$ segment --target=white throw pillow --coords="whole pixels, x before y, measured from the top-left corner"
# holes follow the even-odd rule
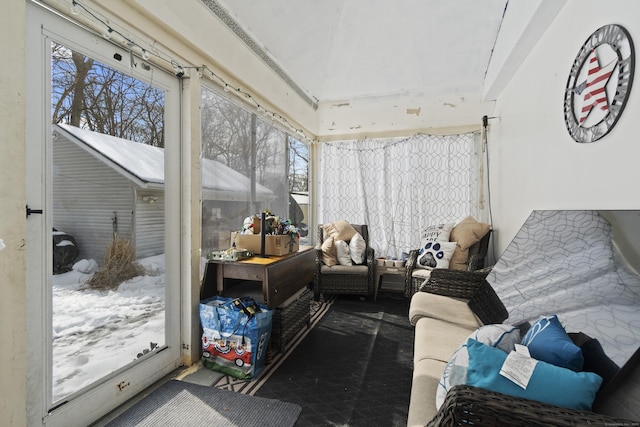
[[[350,251],[352,260],[354,264],[363,264],[365,260],[366,243],[363,237],[357,232],[351,239],[349,246]]]
[[[338,264],[343,265],[352,265],[352,261],[349,246],[346,241],[340,240],[335,241],[337,258]]]
[[[471,338],[492,347],[499,348],[507,353],[509,353],[515,349],[515,344],[519,344],[521,339],[519,329],[515,326],[503,324],[492,324],[483,326],[477,329],[468,336],[454,353],[445,368],[437,388],[436,399],[436,406],[438,411],[442,405],[449,390],[456,385],[461,384],[465,384],[467,379],[467,370],[469,362],[467,347],[467,340]]]
[[[457,242],[451,242],[429,241],[420,250],[417,259],[416,267],[421,268],[433,269],[436,268],[447,269],[451,258],[457,246]]]
[[[448,242],[450,238],[450,234],[455,224],[456,223],[445,223],[441,224],[431,225],[422,230],[420,238],[423,248],[427,241],[441,241]]]

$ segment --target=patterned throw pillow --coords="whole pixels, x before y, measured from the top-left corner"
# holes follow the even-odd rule
[[[544,316],[534,323],[523,337],[522,344],[528,347],[530,355],[535,359],[575,371],[582,371],[584,360],[582,351],[579,347],[575,345],[559,321],[556,315],[551,316]]]
[[[445,399],[447,392],[456,385],[461,384],[466,384],[469,360],[467,346],[467,340],[470,338],[485,344],[489,346],[499,348],[506,353],[511,352],[520,341],[520,333],[518,328],[514,326],[505,324],[494,324],[482,326],[468,336],[468,338],[464,340],[460,347],[455,351],[444,370],[438,386],[436,397],[436,406],[439,410]]]
[[[457,242],[428,241],[420,250],[417,259],[416,267],[429,269],[440,268],[448,269],[450,260],[456,248]]]
[[[422,231],[421,235],[421,239],[422,247],[429,241],[440,241],[449,242],[450,234],[454,226],[454,223],[443,223],[441,224],[431,225],[427,227]]]

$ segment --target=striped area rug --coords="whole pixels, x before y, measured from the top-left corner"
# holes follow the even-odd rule
[[[233,391],[241,394],[254,395],[288,357],[308,334],[329,311],[335,300],[335,296],[331,296],[326,300],[322,298],[318,301],[311,300],[311,315],[309,327],[303,327],[291,340],[290,344],[285,352],[278,352],[273,356],[258,377],[250,381],[237,379],[228,375],[223,375],[214,385],[215,388]]]

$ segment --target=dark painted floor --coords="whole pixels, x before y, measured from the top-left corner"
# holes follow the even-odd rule
[[[338,296],[331,310],[259,390],[255,395],[300,404],[303,410],[295,426],[406,426],[412,374],[413,341],[414,329],[409,323],[407,314],[409,301],[400,294],[381,292],[375,304],[371,298],[364,300],[356,296]]]

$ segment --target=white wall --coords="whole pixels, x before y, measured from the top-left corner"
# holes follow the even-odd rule
[[[577,144],[569,135],[564,125],[563,98],[568,75],[579,49],[592,32],[604,25],[615,23],[626,27],[637,46],[640,41],[640,2],[633,0],[600,1],[596,0],[569,0],[498,97],[494,114],[498,118],[490,120],[489,142],[493,222],[496,227],[496,253],[498,257],[533,209],[640,209],[640,195],[638,191],[640,147],[636,125],[640,114],[640,86],[638,72],[625,110],[613,131],[602,139],[591,144]]]
[[[2,388],[2,397],[0,401],[0,424],[21,426],[26,425],[26,325],[25,246],[26,225],[25,216],[25,116],[25,104],[24,100],[26,64],[19,59],[24,57],[25,43],[25,1],[15,0],[2,3],[3,11],[0,15],[0,36],[3,55],[10,59],[11,66],[0,69],[0,91],[2,98],[0,105],[0,236],[7,248],[0,250],[0,287],[2,294],[0,301],[0,384]]]

